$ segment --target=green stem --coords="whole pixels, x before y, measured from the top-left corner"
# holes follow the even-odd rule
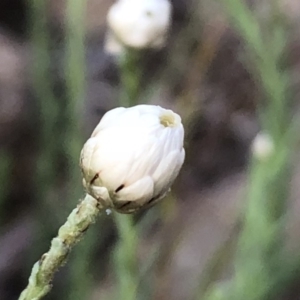
[[[132,216],[115,213],[114,216],[115,221],[118,231],[119,236],[119,240],[115,252],[115,265],[118,278],[119,286],[118,290],[119,294],[118,300],[122,298],[128,300],[132,300],[136,299],[137,293],[137,286],[139,281],[138,276],[137,260],[136,256],[138,239],[136,230],[133,224],[133,220]]]
[[[53,194],[53,189],[57,176],[56,171],[57,155],[59,151],[59,145],[57,142],[59,135],[57,131],[57,125],[59,113],[59,106],[56,98],[53,92],[53,82],[50,70],[51,62],[49,50],[50,46],[50,41],[49,32],[47,26],[47,1],[32,0],[28,0],[28,18],[30,22],[29,32],[33,59],[31,68],[32,78],[32,87],[37,104],[39,127],[38,141],[39,151],[37,155],[35,177],[36,190],[37,192],[36,199],[39,199],[39,204],[35,208],[36,219],[40,222],[40,227],[36,234],[36,240],[39,240],[29,253],[30,259],[40,253],[48,241],[49,236],[53,234],[55,221],[60,220],[61,215],[53,212],[53,218],[49,219],[47,216],[54,211],[55,203],[51,194]]]
[[[86,69],[85,62],[85,18],[86,0],[72,1],[74,0],[68,0],[66,12],[66,40],[65,59],[66,63],[65,67],[66,89],[67,98],[65,110],[64,123],[64,141],[65,139],[63,150],[68,166],[68,176],[70,188],[68,191],[68,196],[70,200],[76,198],[81,193],[80,176],[78,169],[78,159],[82,143],[82,136],[80,133],[80,122],[82,115],[86,83],[85,80]],[[75,250],[71,259],[69,274],[69,289],[67,299],[87,299],[89,294],[92,280],[89,268],[94,247],[98,240],[96,236],[97,230],[91,230],[85,239],[85,243],[80,244]]]
[[[56,99],[53,93],[51,76],[50,71],[49,38],[47,27],[47,19],[46,12],[47,6],[45,1],[31,0],[29,2],[30,11],[29,9],[31,23],[30,30],[32,45],[32,51],[34,59],[32,68],[33,88],[37,100],[41,125],[40,137],[39,144],[42,149],[37,162],[37,178],[39,178],[38,187],[41,194],[49,190],[49,187],[53,181],[55,170],[54,158],[57,147],[56,124],[58,116],[58,107]]]
[[[120,59],[119,64],[120,68],[121,84],[121,88],[122,88],[119,102],[121,106],[127,107],[132,106],[138,104],[141,90],[141,72],[140,59],[141,55],[140,51],[135,50],[131,49],[127,49],[124,55]]]
[[[99,206],[99,202],[87,194],[83,201],[72,211],[64,225],[59,229],[58,234],[52,241],[49,251],[41,256],[40,260],[33,266],[32,272],[29,278],[28,286],[26,288],[22,293],[19,300],[38,300],[43,298],[50,291],[52,286],[51,283],[56,272],[66,261],[71,250],[80,240],[90,225],[94,223],[96,218],[103,207]]]
[[[80,133],[81,115],[83,108],[85,89],[85,76],[86,72],[85,63],[85,38],[84,21],[86,0],[82,0],[76,1],[68,0],[67,5],[66,43],[65,62],[66,60],[65,70],[66,88],[67,98],[65,111],[64,134],[64,141],[63,146],[65,155],[68,160],[68,165],[69,173],[71,176],[71,185],[79,187],[80,175],[77,171],[78,167],[78,157],[81,149],[82,141],[82,137]],[[80,191],[76,188],[75,195]]]

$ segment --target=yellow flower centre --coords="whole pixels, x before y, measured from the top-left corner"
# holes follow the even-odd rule
[[[160,124],[161,124],[165,127],[173,127],[177,125],[175,114],[170,111],[166,111],[159,117],[160,119]]]

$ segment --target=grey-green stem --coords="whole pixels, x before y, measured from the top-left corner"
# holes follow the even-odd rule
[[[41,256],[40,260],[34,264],[29,280],[28,285],[20,296],[19,300],[37,300],[41,299],[51,290],[53,277],[55,273],[65,262],[71,249],[78,243],[89,226],[95,222],[95,219],[99,213],[103,208],[96,199],[88,195],[86,195],[84,199],[70,214],[65,224],[59,229],[58,234],[52,241],[49,251]]]

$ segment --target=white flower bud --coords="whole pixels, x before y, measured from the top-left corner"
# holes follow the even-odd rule
[[[111,6],[107,16],[108,25],[110,30],[107,35],[106,47],[107,51],[116,54],[120,53],[122,46],[126,46],[139,49],[148,48],[162,48],[165,44],[166,38],[170,24],[171,12],[171,3],[167,0],[120,0]]]
[[[173,112],[154,105],[138,105],[130,108],[121,107],[111,110],[105,114],[84,146],[82,150],[80,163],[83,175],[83,182],[87,192],[102,203],[106,208],[113,208],[122,213],[130,213],[153,204],[164,196],[177,176],[184,160],[185,154],[183,146],[184,131],[180,116]]]
[[[252,150],[253,156],[262,161],[267,159],[271,156],[274,151],[274,144],[271,138],[268,134],[264,133],[258,133],[256,137],[254,139],[252,145]]]

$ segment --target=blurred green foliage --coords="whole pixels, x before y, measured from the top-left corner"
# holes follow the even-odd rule
[[[226,283],[224,287],[210,288],[205,299],[270,299],[270,295],[274,295],[274,289],[285,286],[282,282],[278,282],[278,273],[282,272],[289,263],[290,258],[285,249],[284,237],[287,203],[289,195],[289,183],[291,179],[291,156],[294,152],[294,124],[291,117],[289,108],[291,99],[290,95],[288,71],[284,69],[282,61],[284,57],[287,43],[285,20],[277,15],[278,11],[274,1],[270,17],[263,25],[253,11],[243,2],[239,0],[230,0],[222,3],[233,25],[244,40],[247,48],[248,62],[250,69],[258,78],[265,96],[259,111],[262,126],[261,131],[267,133],[274,144],[274,148],[268,157],[264,158],[254,157],[249,170],[249,183],[246,206],[243,215],[243,224],[238,243],[234,263],[234,274],[232,280]],[[293,272],[293,267],[285,275]],[[281,280],[285,280],[284,275]]]

